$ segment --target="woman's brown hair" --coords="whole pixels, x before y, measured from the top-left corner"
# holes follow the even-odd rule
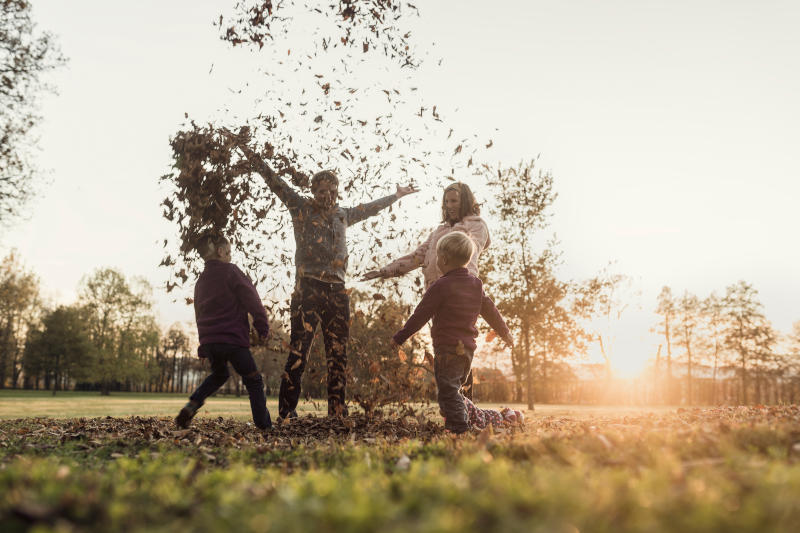
[[[453,190],[458,194],[461,201],[459,212],[459,221],[468,216],[476,216],[480,215],[480,206],[476,200],[469,186],[460,182],[457,182],[450,185],[444,189],[442,200],[442,222],[447,223],[450,219],[445,204],[445,196],[447,192]]]

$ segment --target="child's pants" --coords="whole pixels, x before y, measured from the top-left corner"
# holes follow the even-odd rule
[[[309,278],[301,278],[291,299],[291,323],[290,352],[284,369],[285,373],[280,385],[279,400],[279,417],[286,418],[297,407],[301,394],[302,377],[308,360],[308,353],[312,346],[317,325],[321,326],[324,343],[327,366],[328,415],[347,415],[346,398],[347,345],[349,340],[350,314],[350,300],[343,283],[327,283]]]
[[[502,427],[504,421],[504,417],[499,411],[492,409],[481,409],[477,407],[467,398],[465,398],[466,406],[469,418],[469,422],[472,427],[479,429],[484,429],[490,424],[495,428]]]
[[[464,355],[457,354],[458,347],[454,345],[440,345],[434,348],[434,374],[438,392],[437,400],[445,418],[445,428],[455,433],[463,433],[469,429],[468,415],[461,388],[466,381],[469,374],[474,353],[471,349],[464,349]]]
[[[260,429],[265,429],[272,426],[269,412],[266,405],[266,398],[263,388],[263,380],[249,348],[225,343],[209,343],[201,346],[202,351],[210,361],[212,372],[194,392],[189,399],[203,405],[206,399],[223,386],[230,376],[228,362],[241,377],[244,384],[248,391],[254,423]]]

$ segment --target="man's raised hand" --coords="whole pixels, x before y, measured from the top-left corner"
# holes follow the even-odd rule
[[[419,192],[419,189],[415,185],[411,184],[406,187],[402,187],[397,183],[397,188],[396,195],[398,199],[402,198],[404,196],[415,193]]]
[[[249,147],[245,144],[238,146],[246,156],[249,159],[255,159],[260,162],[264,162],[263,161],[260,156]],[[226,128],[222,127],[219,131],[224,135],[229,138],[234,139],[236,136],[230,131]]]

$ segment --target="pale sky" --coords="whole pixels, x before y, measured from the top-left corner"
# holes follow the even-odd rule
[[[539,166],[554,175],[558,195],[550,231],[558,234],[566,262],[561,275],[578,280],[594,275],[610,261],[617,261],[619,270],[636,278],[642,290],[641,311],[628,311],[620,332],[615,363],[620,375],[634,375],[658,343],[647,331],[658,319],[652,312],[662,285],[704,296],[742,278],[756,286],[768,318],[784,332],[800,317],[800,257],[796,235],[800,220],[795,204],[800,196],[800,35],[798,2],[497,2],[418,0],[421,14],[412,42],[442,61],[441,67],[420,69],[414,83],[429,101],[440,102],[457,128],[493,139],[494,160],[508,165],[540,155]],[[59,301],[72,302],[79,279],[99,267],[113,266],[162,286],[167,274],[157,266],[163,256],[157,242],[175,231],[161,218],[159,176],[170,171],[169,137],[181,128],[185,112],[202,121],[230,103],[232,91],[257,71],[260,56],[231,50],[210,24],[235,3],[222,1],[118,2],[36,0],[33,15],[41,28],[56,33],[71,64],[53,78],[61,93],[45,101],[40,162],[53,179],[33,208],[31,218],[1,236],[4,250],[15,247]],[[159,312],[164,324],[193,319],[191,308],[159,292]],[[435,225],[435,206],[421,209],[420,227]],[[418,196],[417,205],[441,191],[431,189]],[[489,190],[469,181],[484,197]]]

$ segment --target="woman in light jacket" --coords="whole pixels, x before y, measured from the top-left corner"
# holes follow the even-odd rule
[[[471,275],[479,277],[478,260],[480,253],[490,245],[490,234],[487,225],[480,216],[480,207],[468,185],[461,183],[454,183],[445,188],[442,205],[442,222],[415,251],[398,259],[376,271],[366,273],[363,280],[401,276],[417,268],[422,268],[426,291],[442,274],[436,266],[436,249],[439,239],[453,231],[460,231],[468,235],[475,244],[475,252],[466,266]],[[472,372],[464,387],[466,396],[472,399]]]

